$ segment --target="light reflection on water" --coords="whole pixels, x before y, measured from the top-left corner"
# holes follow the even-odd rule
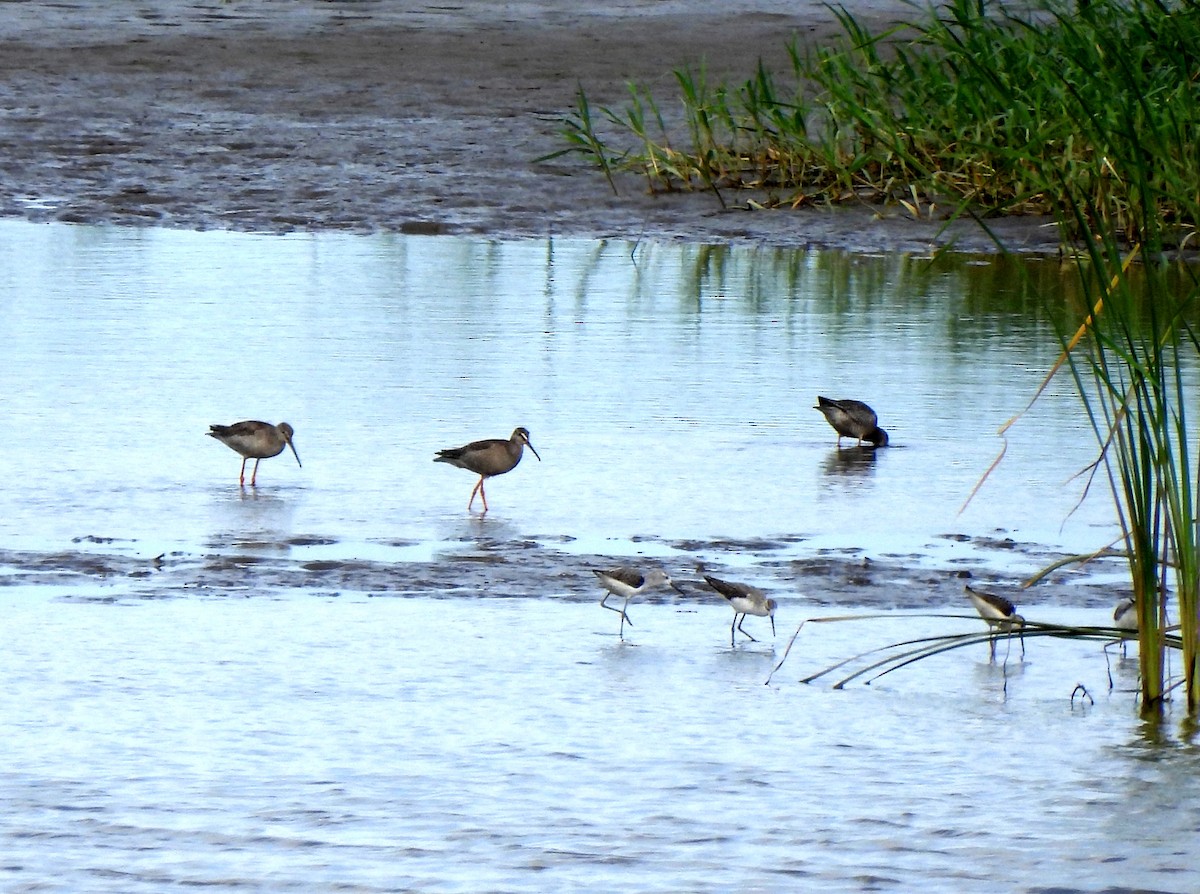
[[[964,514],[957,511],[999,449],[995,428],[1022,408],[1057,353],[1045,317],[1006,267],[806,253],[579,242],[494,243],[442,238],[262,237],[0,224],[2,428],[0,530],[5,548],[58,551],[89,535],[146,555],[175,550],[431,561],[458,543],[548,541],[565,552],[668,555],[690,538],[782,538],[801,556],[831,544],[916,554],[977,549],[940,534],[1003,535],[1051,546],[1094,549],[1110,537],[1105,501],[1089,500],[1063,525],[1080,492],[1068,479],[1092,458],[1092,441],[1063,382],[1014,431],[1006,460]],[[728,647],[729,611],[708,601],[635,606],[629,643],[616,640],[612,614],[553,592],[516,599],[329,598],[303,589],[272,600],[236,586],[201,598],[132,598],[51,585],[0,588],[4,625],[0,835],[4,886],[69,891],[154,891],[183,884],[222,890],[952,890],[1195,890],[1196,756],[1191,744],[1153,741],[1135,718],[1133,663],[1118,664],[1111,694],[1098,648],[1031,642],[1027,661],[992,665],[980,645],[841,692],[797,679],[859,650],[921,633],[931,621],[896,612],[888,620],[805,629],[773,685],[763,685],[805,608],[785,601],[776,642]],[[526,424],[541,455],[491,485],[486,523],[465,513],[472,476],[431,462],[435,449],[508,432]],[[304,468],[285,457],[264,462],[257,491],[236,487],[237,456],[203,436],[209,423],[243,418],[292,422]],[[874,455],[833,449],[834,435],[812,406],[818,392],[870,400],[897,446]],[[1044,289],[1063,287],[1053,266],[1032,267]],[[1074,683],[1084,682],[1097,704],[1071,705]]]
[[[461,535],[471,477],[431,461],[435,450],[527,426],[541,455],[489,487],[493,516],[511,521],[525,537],[567,538],[612,553],[633,553],[633,539],[801,537],[811,544],[923,553],[945,533],[992,534],[1084,551],[1108,540],[1112,515],[1102,494],[1070,515],[1083,485],[1070,479],[1092,459],[1095,447],[1065,382],[1057,383],[1011,435],[1007,457],[963,514],[958,511],[1001,448],[997,427],[1022,409],[1055,357],[1053,332],[1009,268],[904,258],[574,241],[499,243],[444,238],[278,237],[5,224],[0,226],[3,390],[6,396],[0,534],[22,548],[45,549],[84,535],[135,540],[149,553],[191,549],[225,535],[320,538],[349,544],[453,541]],[[208,424],[244,418],[292,422],[304,468],[284,456],[263,463],[258,493],[238,494],[236,455],[203,436]],[[876,406],[896,448],[867,458],[835,450],[833,433],[813,406],[817,393],[859,397]],[[1053,266],[1039,265],[1034,276],[1047,291],[1063,289]]]

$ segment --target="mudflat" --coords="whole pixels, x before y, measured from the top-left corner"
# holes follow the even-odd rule
[[[476,0],[430,4],[405,0],[172,0],[112,3],[105,0],[6,3],[0,21],[0,215],[32,220],[274,232],[321,230],[475,234],[500,238],[571,236],[920,252],[952,242],[965,250],[994,251],[992,239],[972,222],[911,221],[901,208],[866,205],[772,211],[751,211],[744,194],[727,193],[725,209],[710,192],[650,195],[638,177],[621,177],[619,194],[579,155],[540,163],[535,160],[565,146],[560,131],[581,87],[595,106],[621,107],[630,83],[645,85],[666,109],[677,103],[673,70],[703,67],[710,81],[741,82],[762,62],[782,75],[789,71],[788,46],[828,41],[840,30],[830,9],[811,0],[664,0],[587,5],[576,0]],[[1053,251],[1057,238],[1045,220],[1017,219],[992,225],[1012,250]],[[881,27],[914,12],[900,0],[854,0],[846,5],[860,21]]]

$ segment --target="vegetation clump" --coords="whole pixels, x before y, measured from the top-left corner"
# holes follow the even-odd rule
[[[831,45],[805,49],[795,42],[788,47],[792,70],[780,78],[762,66],[740,86],[709,85],[703,71],[677,70],[681,109],[670,116],[646,89],[631,84],[625,108],[604,108],[594,117],[583,88],[562,133],[570,146],[548,157],[579,151],[596,163],[615,186],[614,172],[638,171],[651,191],[755,189],[754,206],[795,206],[860,201],[901,203],[915,216],[968,213],[982,217],[1025,213],[1057,215],[1076,236],[1074,217],[1063,210],[1081,200],[1095,220],[1131,242],[1144,241],[1141,222],[1147,215],[1164,224],[1159,234],[1183,245],[1196,233],[1200,195],[1200,8],[1194,0],[1100,0],[1068,5],[1055,0],[1016,12],[989,0],[953,0],[880,33],[872,33],[842,8],[835,11],[842,33]],[[1135,168],[1149,178],[1149,192],[1138,190]]]

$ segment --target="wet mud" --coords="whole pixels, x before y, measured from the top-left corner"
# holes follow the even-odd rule
[[[723,205],[710,193],[649,195],[640,177],[619,177],[619,195],[578,155],[537,162],[568,145],[560,133],[582,87],[599,122],[604,107],[622,109],[632,82],[649,87],[669,120],[677,105],[674,69],[703,70],[709,82],[741,83],[761,62],[782,77],[790,70],[788,43],[804,48],[828,41],[839,30],[830,8],[815,2],[680,0],[612,7],[561,0],[430,5],[399,0],[252,0],[137,3],[75,2],[5,4],[0,36],[0,215],[42,221],[270,232],[334,230],[367,233],[468,234],[501,238],[566,236],[923,252],[948,243],[972,251],[995,251],[993,239],[974,223],[910,219],[901,207],[854,205],[786,211],[752,211],[757,194],[727,193]],[[1013,250],[1054,251],[1057,239],[1045,219],[990,221],[991,229]],[[845,5],[866,25],[884,27],[913,8],[897,0],[858,0]]]
[[[92,538],[75,549],[49,552],[0,550],[0,586],[52,586],[66,599],[121,601],[173,598],[286,598],[293,594],[436,599],[553,599],[574,602],[598,600],[602,594],[589,570],[635,561],[640,566],[663,565],[685,592],[650,593],[641,601],[685,606],[696,600],[720,600],[702,579],[705,574],[752,582],[802,616],[840,608],[966,611],[962,588],[968,583],[1006,594],[1024,609],[1041,604],[1108,609],[1125,593],[1112,583],[1116,562],[1097,562],[1083,569],[1071,564],[1030,589],[1022,589],[1021,571],[1045,567],[1063,557],[1030,543],[972,541],[973,557],[937,563],[925,555],[878,555],[864,549],[820,550],[797,556],[796,544],[784,542],[707,541],[661,542],[679,555],[702,554],[706,559],[637,560],[618,555],[578,555],[537,540],[474,541],[453,546],[428,561],[402,561],[305,558],[305,547],[337,545],[332,541],[303,538],[277,543],[213,543],[202,553],[175,552],[147,558],[136,554],[136,544]],[[977,558],[999,548],[1012,554],[1010,565],[984,564]],[[759,559],[751,569],[744,564],[747,554]],[[411,543],[382,544],[403,549]]]

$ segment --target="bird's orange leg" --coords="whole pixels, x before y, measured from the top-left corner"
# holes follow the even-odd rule
[[[257,470],[260,460],[261,459],[256,459],[255,465],[252,474],[251,487],[256,487],[256,480]]]
[[[239,477],[239,485],[244,487],[244,470],[247,459],[246,457],[243,458]]]
[[[481,492],[483,483],[483,478],[482,475],[480,479],[472,490],[468,506],[468,511],[470,511],[477,493]],[[486,510],[486,499],[485,501],[485,512]]]

